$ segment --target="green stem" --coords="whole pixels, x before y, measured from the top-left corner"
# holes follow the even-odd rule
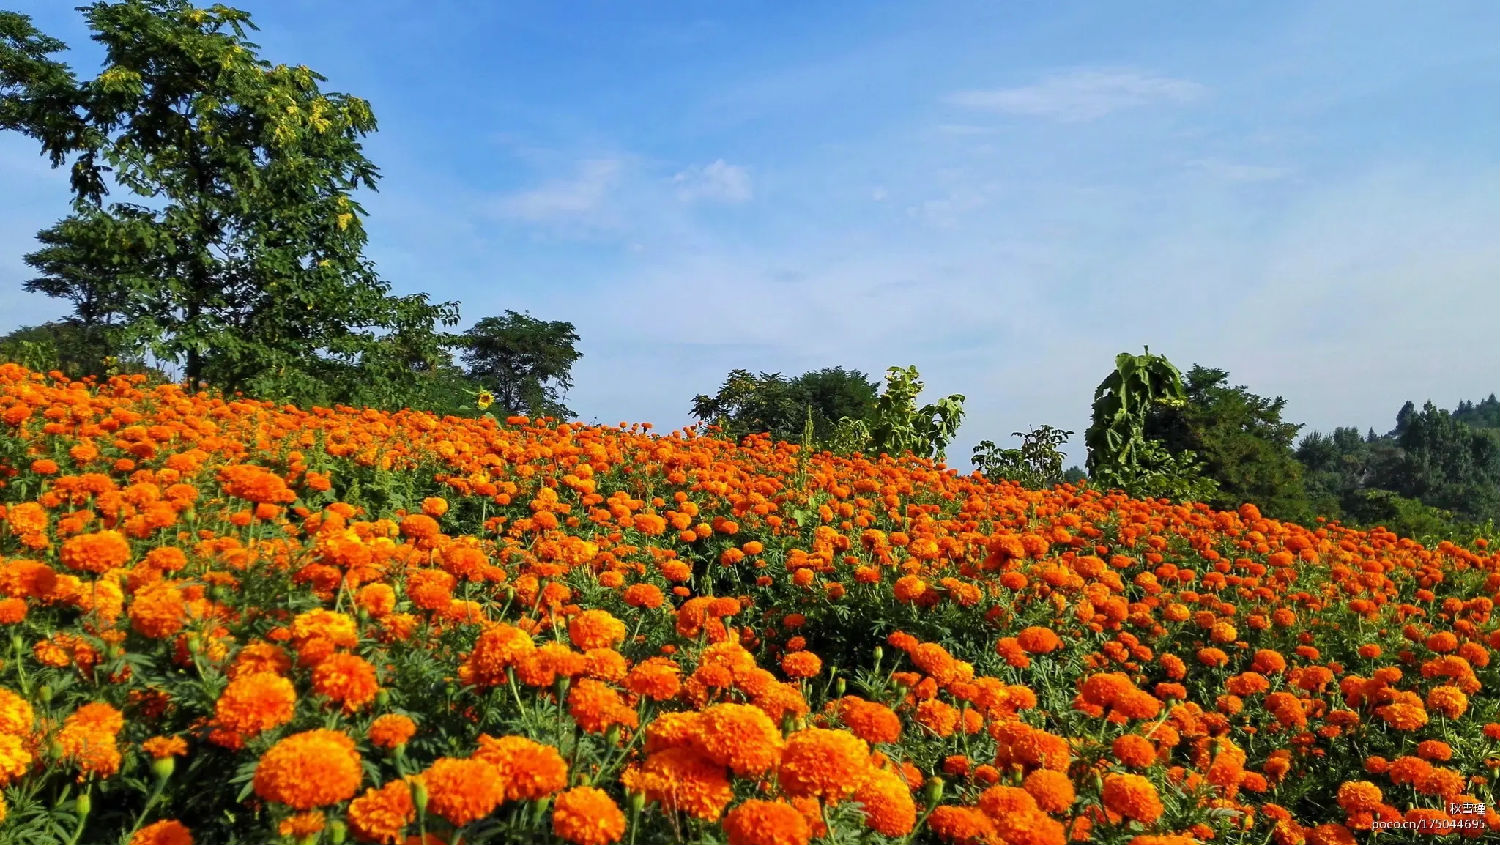
[[[77,845],[86,825],[89,813],[85,809],[79,812],[77,824],[72,834],[67,841],[67,845]],[[92,780],[86,785],[85,790],[77,801],[87,803],[91,800]]]
[[[157,782],[145,805],[141,809],[130,831],[124,838],[124,842],[129,842],[142,825],[151,809],[160,798],[168,778],[164,777],[158,777]]]
[[[23,696],[29,700],[31,696],[29,676],[24,665],[24,658],[22,646],[22,639],[18,633],[12,639],[12,643],[15,654],[15,663],[22,689]]]

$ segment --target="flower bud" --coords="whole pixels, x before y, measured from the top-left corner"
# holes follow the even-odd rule
[[[841,698],[845,696],[847,686],[846,681],[843,677],[839,677],[836,682],[835,687],[836,695]]]
[[[632,791],[628,796],[628,802],[633,814],[639,814],[644,808],[646,797],[644,793]]]
[[[883,648],[878,645],[874,647],[873,654],[875,662],[877,665],[883,660]]]
[[[429,796],[424,783],[419,779],[412,779],[410,786],[413,802],[418,811],[425,813],[428,804]]]
[[[53,696],[53,690],[51,686],[47,684],[43,684],[38,691],[39,697],[44,705],[50,704]]]
[[[944,792],[945,782],[940,778],[935,776],[928,779],[924,787],[924,800],[928,806],[935,806],[940,802]]]
[[[377,705],[381,708],[385,708],[389,705],[390,695],[387,689],[382,688],[377,691],[375,699]]]
[[[329,822],[326,828],[328,832],[331,845],[342,845],[346,841],[347,833],[347,827],[343,821],[335,819]]]
[[[85,791],[84,793],[80,794],[76,800],[75,807],[79,816],[87,816],[91,810],[91,797],[89,792]]]
[[[175,758],[170,756],[152,760],[151,769],[158,779],[164,780],[170,777],[175,770]]]

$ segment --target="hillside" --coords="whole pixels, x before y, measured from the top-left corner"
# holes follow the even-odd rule
[[[1500,587],[1500,555],[1483,543],[1427,547],[1384,531],[1308,528],[1263,519],[1252,505],[1235,512],[1136,500],[1070,485],[1039,493],[911,460],[799,455],[796,447],[752,438],[747,445],[639,427],[597,428],[232,401],[121,376],[103,385],[62,382],[8,364],[0,367],[0,617],[13,641],[0,672],[0,842],[295,843],[427,842],[722,842],[751,845],[821,842],[1096,843],[1338,843],[1382,823],[1449,825],[1474,838],[1500,829],[1489,774],[1500,754],[1494,602]],[[1410,841],[1399,829],[1374,841]]]

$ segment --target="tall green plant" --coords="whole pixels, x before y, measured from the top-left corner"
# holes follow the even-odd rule
[[[946,447],[952,440],[963,418],[965,396],[954,394],[920,407],[915,403],[923,388],[916,366],[892,367],[887,370],[885,388],[877,400],[869,422],[844,417],[836,427],[832,439],[837,446],[850,451],[867,451],[898,456],[909,452],[920,457],[932,457],[939,461],[944,460]]]
[[[1022,438],[1022,446],[1018,449],[1001,449],[993,442],[986,440],[980,442],[973,451],[972,459],[981,474],[993,481],[1013,480],[1031,489],[1045,489],[1064,482],[1065,476],[1063,466],[1065,457],[1059,448],[1075,433],[1048,425],[1044,425],[1028,433],[1014,432],[1012,436]]]
[[[1094,394],[1092,422],[1084,437],[1088,453],[1086,465],[1090,479],[1100,487],[1120,489],[1136,497],[1200,500],[1212,495],[1218,485],[1204,476],[1192,451],[1172,453],[1159,442],[1146,438],[1146,424],[1153,407],[1179,407],[1187,401],[1181,372],[1163,356],[1150,354],[1148,347],[1142,355],[1118,354],[1115,369],[1100,384]]]

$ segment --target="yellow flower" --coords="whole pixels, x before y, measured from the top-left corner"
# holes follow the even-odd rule
[[[490,407],[494,401],[494,397],[492,393],[486,390],[479,392],[476,405],[480,410],[484,410]]]

